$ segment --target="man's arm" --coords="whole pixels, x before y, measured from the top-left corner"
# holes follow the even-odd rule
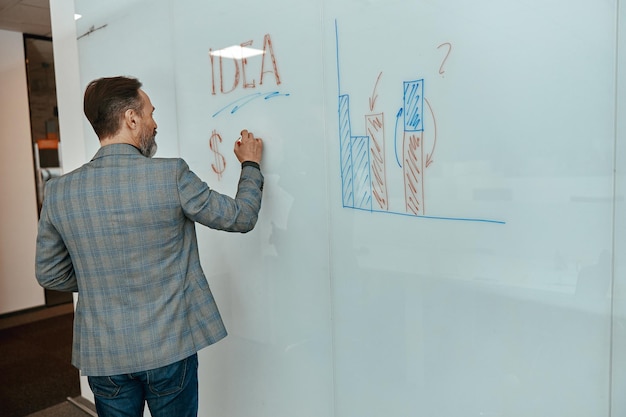
[[[192,220],[212,228],[228,231],[245,233],[253,229],[256,223],[261,206],[264,179],[260,169],[263,147],[263,141],[246,130],[242,130],[240,139],[235,142],[234,153],[242,164],[242,168],[236,196],[232,198],[212,190],[191,171],[185,162],[181,160],[178,169],[178,188],[182,206],[186,216]]]
[[[262,193],[264,179],[259,169],[252,166],[243,166],[235,198],[230,197],[213,190],[192,172],[183,160],[179,160],[178,173],[178,184],[179,196],[184,213],[190,219],[211,228],[233,232],[245,233],[253,229],[256,223],[261,205]]]
[[[73,265],[70,255],[60,235],[49,219],[48,212],[48,206],[44,198],[44,201],[39,222],[36,249],[35,271],[37,280],[42,287],[53,290],[71,292],[77,292],[78,288]]]

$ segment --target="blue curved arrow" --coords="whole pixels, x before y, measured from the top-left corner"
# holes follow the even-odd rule
[[[402,168],[402,166],[400,160],[398,156],[397,148],[398,136],[397,134],[398,130],[398,123],[403,113],[403,107],[402,109],[401,107],[396,116],[395,130],[394,133],[394,149],[397,163],[400,168]]]

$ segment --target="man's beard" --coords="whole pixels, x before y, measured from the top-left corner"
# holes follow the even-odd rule
[[[158,147],[155,140],[156,130],[150,132],[146,132],[141,138],[140,143],[140,147],[139,149],[141,154],[146,157],[151,158],[155,155]]]

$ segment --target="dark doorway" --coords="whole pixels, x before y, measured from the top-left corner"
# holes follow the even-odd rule
[[[58,112],[54,66],[53,43],[51,38],[24,34],[24,47],[26,62],[28,93],[30,112],[32,147],[34,160],[38,211],[40,210],[43,199],[45,181],[62,174],[61,160],[59,151],[60,143],[58,124]],[[72,294],[45,289],[46,306],[52,306],[72,302]]]

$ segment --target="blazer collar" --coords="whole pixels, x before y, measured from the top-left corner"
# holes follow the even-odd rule
[[[139,150],[135,146],[128,144],[122,143],[117,144],[112,144],[100,147],[100,148],[92,159],[93,160],[108,156],[117,155],[137,155],[142,156]]]

